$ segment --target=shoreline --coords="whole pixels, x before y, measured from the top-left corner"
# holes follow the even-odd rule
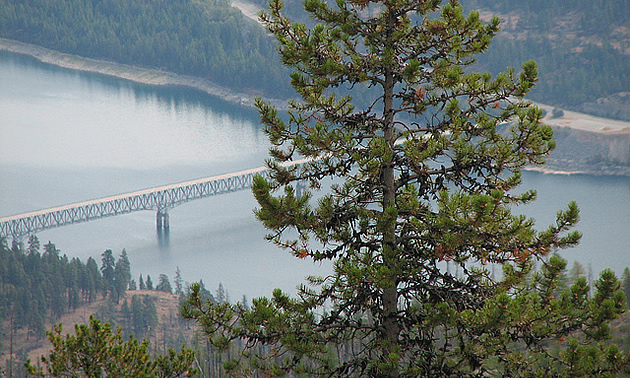
[[[0,38],[0,50],[32,57],[44,63],[75,70],[106,75],[142,84],[161,86],[182,86],[199,90],[229,103],[252,109],[255,108],[253,95],[234,91],[216,84],[207,79],[177,74],[163,70],[147,68],[63,53],[40,46],[7,39]],[[622,134],[630,134],[630,122],[614,120],[567,111],[565,115],[553,119],[549,114],[554,107],[536,103],[541,108],[545,109],[549,113],[542,121],[555,128],[566,128],[588,132],[601,135]],[[578,170],[548,167],[525,167],[524,170],[538,172],[544,174],[557,174],[562,175],[585,174],[621,176],[630,176],[625,169],[621,172],[597,169],[588,166]],[[280,110],[287,110],[287,102],[279,99],[264,99]]]
[[[583,175],[581,174],[589,175],[593,174],[586,171],[571,171],[555,170],[550,168],[536,167],[527,166],[527,167],[522,168],[523,171],[534,172],[542,174],[550,174],[566,176],[577,175]]]
[[[101,74],[148,85],[165,86],[183,86],[196,89],[230,103],[250,108],[255,108],[253,95],[232,90],[214,83],[207,79],[192,76],[182,75],[158,69],[147,68],[115,62],[84,57],[60,52],[40,46],[12,40],[0,38],[0,50],[32,57],[42,62],[64,68],[80,71]],[[264,99],[279,109],[286,109],[286,101],[275,99]]]

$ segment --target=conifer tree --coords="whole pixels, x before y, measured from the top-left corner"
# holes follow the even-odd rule
[[[102,262],[100,270],[101,272],[104,285],[104,290],[103,295],[105,296],[108,292],[115,293],[115,286],[114,282],[115,278],[115,259],[112,250],[108,249],[102,253]]]
[[[30,255],[39,255],[40,245],[39,239],[34,235],[30,235],[28,239],[28,243],[27,254]]]
[[[95,299],[98,292],[103,289],[102,278],[99,272],[98,266],[93,257],[89,257],[86,264],[87,284],[88,297],[86,301],[90,302]]]
[[[151,357],[148,352],[148,341],[139,342],[132,336],[126,341],[122,336],[122,331],[119,327],[115,332],[109,323],[103,323],[91,316],[89,325],[76,325],[74,335],[62,333],[61,325],[56,325],[53,332],[48,332],[48,337],[53,346],[53,351],[47,356],[42,357],[43,368],[35,367],[29,360],[26,365],[30,373],[43,376],[99,377],[103,376],[120,377],[193,377],[198,372],[192,366],[194,362],[194,354],[192,350],[183,347],[180,352],[170,349],[167,355]]]
[[[255,177],[253,191],[260,207],[255,214],[271,232],[267,238],[300,258],[334,261],[334,272],[327,277],[309,277],[309,285],[301,286],[296,299],[276,289],[271,298],[256,298],[250,307],[201,300],[200,285],[193,285],[181,314],[197,320],[215,346],[226,349],[234,338],[248,340],[242,358],[225,365],[231,371],[256,369],[271,376],[290,373],[331,376],[453,376],[588,375],[619,371],[629,360],[613,346],[607,346],[608,322],[624,311],[624,298],[614,273],[603,271],[593,299],[583,278],[561,293],[557,292],[567,263],[552,252],[578,243],[581,234],[571,230],[578,220],[578,207],[572,202],[558,213],[556,223],[541,231],[534,228],[534,220],[512,213],[512,207],[535,200],[535,191],[517,192],[523,166],[542,164],[554,145],[551,128],[541,124],[542,111],[524,99],[538,81],[536,63],[526,61],[518,74],[513,67],[493,78],[490,74],[470,72],[476,55],[485,51],[500,27],[497,17],[485,24],[475,11],[466,16],[458,1],[424,0],[304,0],[305,9],[318,24],[312,28],[290,21],[282,14],[281,0],[270,0],[270,11],[260,18],[278,41],[282,62],[294,69],[290,82],[301,99],[289,103],[288,116],[280,116],[275,107],[259,99],[257,105],[271,143],[270,178]],[[557,353],[547,348],[550,342],[569,337],[568,348]],[[364,106],[350,96],[358,90],[372,99]],[[299,197],[292,185],[306,182],[307,190]],[[493,264],[503,269],[498,278],[491,273]],[[460,273],[454,276],[445,264],[456,265]]]
[[[228,301],[227,297],[227,293],[222,283],[219,283],[218,287],[216,291],[215,300],[219,303],[227,302]]]
[[[630,270],[627,266],[623,271],[622,276],[622,285],[624,293],[626,296],[626,298],[630,298]]]
[[[125,295],[124,294],[128,287],[131,279],[131,266],[126,250],[123,249],[121,254],[116,262],[113,275],[114,277],[114,298],[117,304],[121,295]]]
[[[160,274],[159,277],[158,283],[156,287],[156,290],[172,294],[172,287],[169,280],[167,275],[165,274]]]
[[[175,294],[179,296],[180,296],[184,294],[183,285],[183,280],[181,274],[181,272],[179,266],[177,266],[176,269],[174,281],[175,289]]]
[[[142,273],[139,278],[139,290],[146,290],[146,286],[142,276]]]

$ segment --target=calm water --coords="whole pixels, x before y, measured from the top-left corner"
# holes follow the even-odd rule
[[[145,86],[107,77],[56,68],[14,54],[0,53],[0,217],[8,215],[160,185],[260,166],[267,155],[267,143],[253,111],[235,107],[193,90]],[[169,248],[160,248],[156,235],[154,212],[142,212],[41,232],[38,236],[43,243],[49,240],[70,257],[95,257],[100,264],[100,254],[107,248],[118,254],[124,247],[128,251],[135,276],[150,274],[155,282],[161,272],[173,277],[176,266],[180,267],[184,280],[191,282],[201,279],[213,291],[221,281],[233,299],[267,295],[277,286],[292,293],[306,275],[327,272],[330,268],[295,259],[264,241],[265,231],[252,215],[255,202],[248,190],[187,203],[170,211],[171,227]],[[527,173],[524,186],[538,188],[539,200],[534,204],[519,210],[537,219],[540,229],[553,222],[554,213],[572,199],[577,200],[582,210],[582,220],[579,229],[585,233],[581,246],[563,254],[570,259],[576,259],[596,272],[608,266],[620,273],[630,263],[630,180],[626,178],[546,175]]]

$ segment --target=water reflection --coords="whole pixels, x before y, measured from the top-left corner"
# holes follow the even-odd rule
[[[13,72],[12,79],[23,81],[25,77],[21,73],[32,73],[36,72],[38,77],[48,77],[47,81],[57,82],[78,81],[91,95],[100,95],[102,90],[118,94],[121,99],[126,99],[129,93],[137,104],[154,103],[166,109],[171,109],[175,112],[187,112],[191,107],[210,109],[218,116],[228,116],[240,122],[250,122],[259,126],[258,112],[254,109],[247,108],[221,100],[202,91],[187,87],[171,85],[167,86],[159,86],[142,84],[97,73],[83,72],[47,64],[29,56],[4,51],[0,51],[0,62],[6,71],[7,67]],[[7,76],[3,76],[2,80],[8,80]],[[16,74],[19,70],[20,74]]]
[[[157,243],[160,250],[160,251],[164,252],[168,252],[170,249],[170,228],[166,228],[156,227],[157,233]]]
[[[161,87],[142,85],[97,74],[79,73],[68,70],[52,68],[29,57],[0,54],[0,90],[3,94],[0,104],[3,124],[3,138],[0,142],[0,160],[4,165],[9,163],[34,166],[77,167],[92,169],[99,167],[112,167],[144,170],[180,165],[196,166],[202,164],[233,163],[243,169],[263,165],[261,156],[266,155],[267,143],[254,110],[231,105],[199,91],[180,87]],[[248,157],[253,157],[248,164],[238,164]]]

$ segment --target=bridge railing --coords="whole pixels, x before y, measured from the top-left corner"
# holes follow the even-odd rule
[[[267,167],[261,167],[253,169],[174,184],[93,200],[80,202],[38,211],[0,218],[0,236],[21,239],[25,236],[49,229],[143,210],[156,210],[160,213],[165,213],[169,209],[192,200],[246,189],[252,187],[253,177],[257,174],[267,175]]]
[[[20,240],[24,237],[48,229],[144,210],[157,210],[157,228],[168,227],[168,219],[167,210],[186,202],[211,196],[233,192],[250,188],[253,184],[254,175],[268,176],[268,167],[260,167],[252,169],[173,184],[118,195],[99,199],[80,202],[47,209],[0,218],[0,237],[11,237],[15,240]],[[285,166],[300,165],[312,160],[302,159],[281,164]]]

